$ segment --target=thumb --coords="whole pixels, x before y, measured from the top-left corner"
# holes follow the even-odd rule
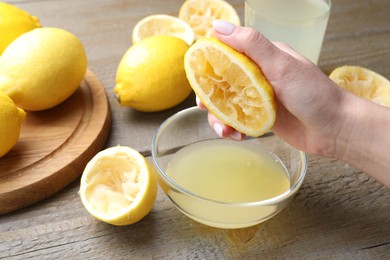
[[[287,67],[288,64],[295,65],[298,63],[309,63],[309,61],[301,55],[290,48],[286,45],[281,43],[274,43],[269,40],[259,32],[252,28],[237,26],[223,20],[214,20],[213,25],[214,33],[217,38],[228,45],[251,58],[263,71],[267,75],[272,77],[275,73],[274,68],[279,68],[282,70]]]
[[[215,20],[213,23],[213,27],[215,36],[223,42],[240,52],[245,54],[258,64],[261,67],[267,67],[267,64],[275,64],[278,60],[280,61],[279,55],[283,55],[288,56],[288,55],[277,47],[275,45],[259,32],[252,28],[246,27],[236,26],[230,23],[223,20]]]

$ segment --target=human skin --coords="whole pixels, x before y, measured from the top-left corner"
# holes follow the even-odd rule
[[[277,106],[276,118],[272,131],[281,138],[302,151],[320,156],[337,158],[346,162],[374,177],[388,187],[390,187],[390,122],[390,109],[353,95],[337,85],[324,74],[318,67],[283,43],[271,42],[254,29],[236,26],[221,20],[216,20],[213,25],[215,36],[238,51],[245,54],[258,64],[274,89]],[[239,140],[244,139],[245,135],[222,123],[210,112],[208,118],[210,124],[221,137]],[[206,107],[197,100],[199,107],[204,108]]]

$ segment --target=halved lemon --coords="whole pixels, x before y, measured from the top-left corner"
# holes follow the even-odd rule
[[[221,0],[186,0],[180,8],[178,17],[186,22],[191,26],[195,33],[195,39],[206,37],[212,37],[213,35],[212,22],[217,19],[220,19],[228,21],[236,25],[240,25],[240,19],[235,9],[228,2]]]
[[[355,66],[349,66],[345,65],[337,68],[331,72],[329,77],[340,86],[352,93],[363,98],[370,100],[376,103],[381,105],[390,107],[390,81],[383,76],[373,71],[363,67]]]
[[[133,45],[144,39],[152,36],[161,35],[165,35],[172,36],[180,38],[185,41],[189,45],[193,44],[194,38],[194,33],[192,29],[189,24],[182,20],[176,17],[168,15],[162,14],[158,14],[154,15],[151,15],[144,18],[137,23],[133,29],[132,37]]]
[[[135,150],[129,147],[123,146],[118,146],[105,149],[98,153],[90,160],[82,174],[79,194],[83,204],[87,211],[98,220],[114,225],[127,225],[132,224],[140,220],[149,213],[153,206],[157,193],[157,181],[153,169],[145,158]]]
[[[274,124],[276,113],[276,106],[273,88],[265,77],[261,70],[251,59],[215,38],[203,38],[194,43],[185,54],[185,66],[186,74],[191,86],[201,101],[208,109],[212,113],[220,120],[227,125],[229,125],[237,130],[250,136],[259,136],[267,132]]]

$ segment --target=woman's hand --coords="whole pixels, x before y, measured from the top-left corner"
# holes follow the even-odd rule
[[[290,144],[303,151],[321,156],[332,157],[342,160],[364,171],[390,187],[390,155],[389,151],[390,143],[390,109],[353,95],[337,85],[316,66],[307,59],[284,44],[276,42],[271,42],[258,32],[251,28],[239,27],[221,20],[216,20],[213,24],[216,37],[240,52],[245,54],[257,63],[273,87],[277,104],[277,111],[276,118],[272,131]],[[221,137],[240,140],[246,137],[230,127],[223,124],[210,113],[208,119],[210,124]],[[205,108],[198,100],[199,107]]]
[[[312,153],[331,157],[335,151],[334,135],[343,127],[343,120],[334,120],[339,116],[342,100],[347,95],[317,67],[304,57],[283,43],[271,42],[254,29],[242,27],[237,27],[224,21],[218,20],[214,22],[215,36],[238,51],[245,54],[258,64],[274,89],[277,102],[277,111],[276,120],[272,130],[276,134],[299,149]],[[230,127],[223,124],[209,113],[209,122],[219,136],[238,140],[242,140],[245,136]],[[198,101],[200,108],[204,106]]]

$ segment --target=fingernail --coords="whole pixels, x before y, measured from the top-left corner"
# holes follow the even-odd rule
[[[196,96],[196,102],[197,106],[201,107],[200,106],[200,98],[199,100],[198,96]]]
[[[213,127],[215,132],[216,132],[219,137],[223,138],[223,128],[221,124],[217,122],[215,123],[214,123]]]
[[[214,20],[213,23],[213,29],[217,32],[224,35],[228,35],[232,34],[236,27],[235,25],[226,21],[222,20]]]
[[[242,140],[242,136],[241,132],[235,131],[230,135],[230,139],[231,138],[238,141]]]

